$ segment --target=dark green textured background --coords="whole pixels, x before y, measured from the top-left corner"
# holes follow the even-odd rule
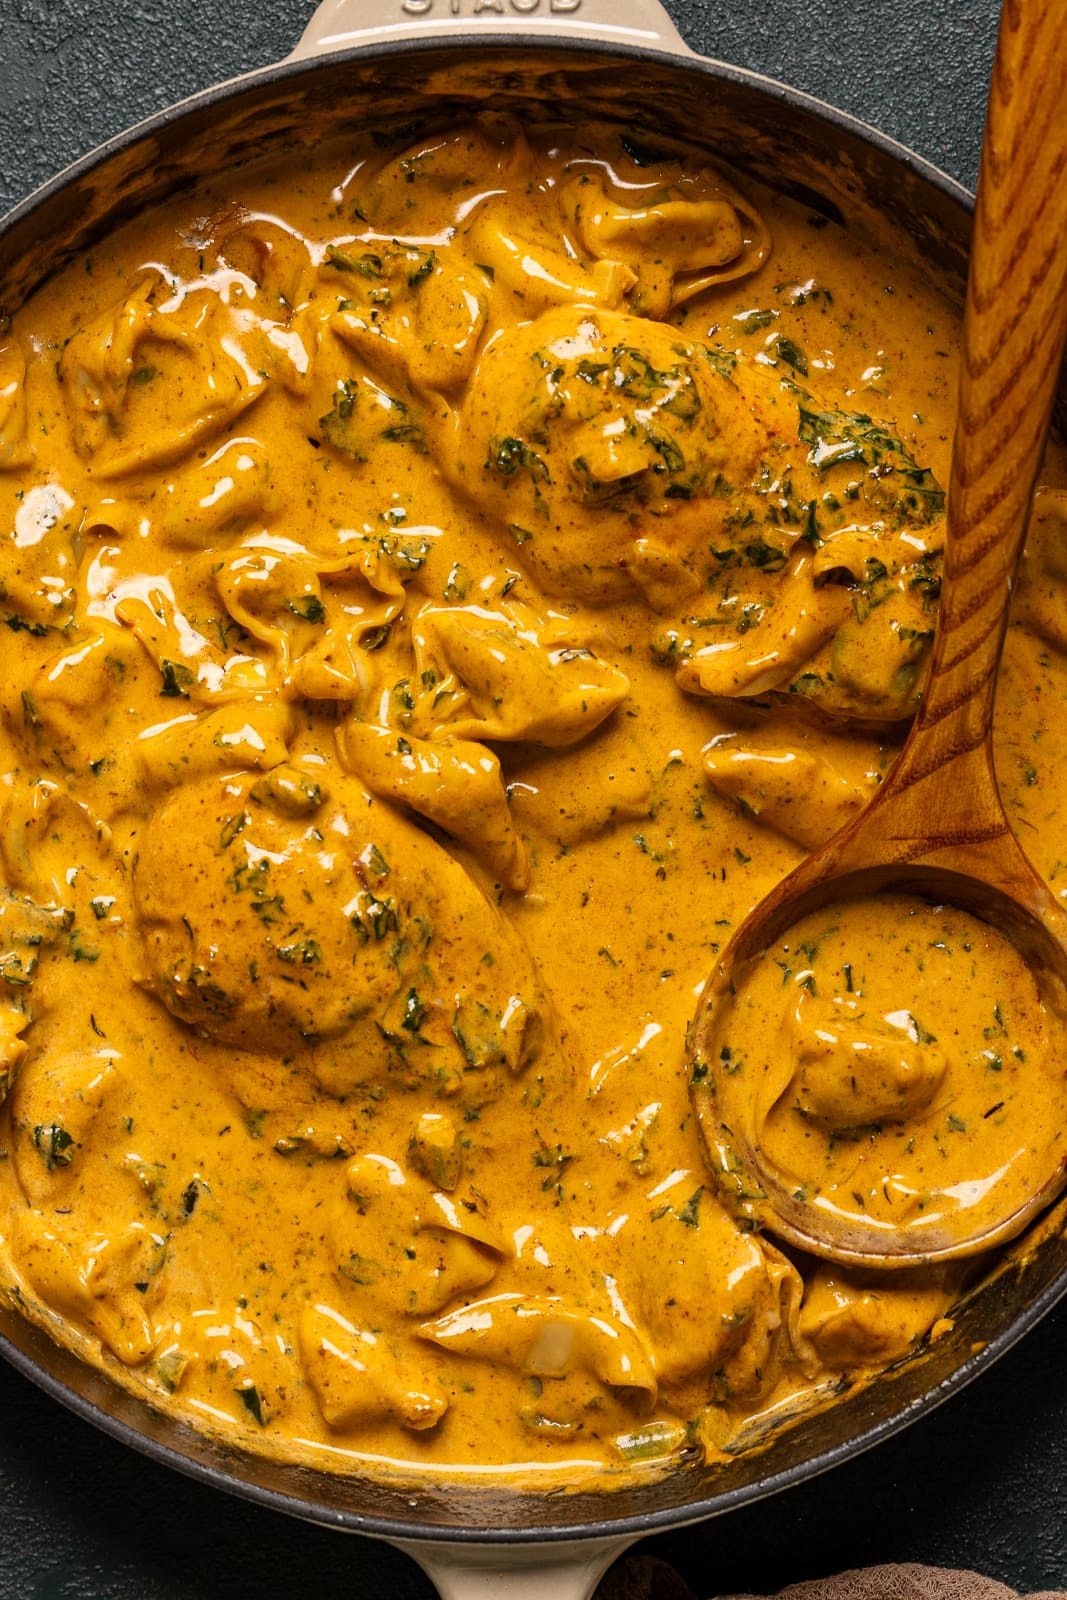
[[[912,1429],[859,1460],[750,1510],[649,1541],[645,1548],[677,1566],[699,1596],[742,1589],[758,1591],[874,1561],[913,1560],[975,1568],[1023,1590],[1067,1585],[1067,1304],[973,1387]],[[430,1585],[410,1563],[386,1547],[306,1526],[231,1500],[137,1457],[73,1418],[0,1363],[0,1600],[279,1600],[428,1600]],[[139,118],[214,82],[280,58],[292,46],[314,7],[306,0],[0,0],[0,212],[60,167]],[[694,48],[787,81],[866,118],[973,187],[995,27],[994,0],[674,0],[667,4]]]

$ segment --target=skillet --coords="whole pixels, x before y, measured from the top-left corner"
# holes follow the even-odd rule
[[[47,241],[63,239],[70,248],[147,195],[161,195],[191,175],[190,147],[198,158],[259,149],[265,135],[278,143],[325,124],[340,99],[351,109],[362,95],[388,96],[400,115],[418,91],[479,96],[506,74],[508,95],[600,96],[598,103],[632,117],[633,78],[619,89],[619,58],[646,74],[641,94],[682,127],[695,110],[727,151],[763,176],[778,171],[792,188],[832,215],[833,207],[877,235],[885,210],[917,240],[921,254],[934,268],[960,275],[967,199],[946,180],[845,119],[730,69],[673,66],[649,42],[620,44],[612,61],[575,36],[564,55],[551,46],[538,59],[511,38],[499,47],[482,38],[473,58],[460,36],[433,52],[401,51],[389,40],[357,57],[345,53],[301,73],[287,66],[208,96],[121,139],[11,217],[0,272],[0,297],[10,303],[58,258]],[[823,1468],[894,1430],[973,1376],[1025,1329],[1063,1288],[1064,1260],[1057,1224],[1023,1267],[1006,1269],[969,1309],[959,1336],[803,1429],[782,1436],[766,1454],[736,1463],[725,1473],[686,1475],[652,1489],[603,1498],[573,1497],[561,1502],[450,1491],[401,1496],[376,1487],[237,1460],[147,1413],[12,1320],[3,1324],[17,1364],[77,1408],[131,1443],[224,1487],[327,1524],[420,1542],[433,1535],[469,1550],[488,1547],[489,1567],[520,1558],[520,1547],[536,1536],[535,1562],[581,1537],[588,1585],[597,1564],[638,1533],[731,1508]],[[557,1593],[586,1593],[555,1576],[548,1583]],[[647,31],[656,16],[649,6],[635,23]],[[322,25],[332,28],[338,7],[331,5]],[[979,1356],[968,1356],[970,1344],[985,1341]],[[427,1565],[442,1558],[424,1548]],[[145,165],[150,144],[158,161]]]

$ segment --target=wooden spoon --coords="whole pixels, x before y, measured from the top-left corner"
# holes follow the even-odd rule
[[[805,1250],[842,1263],[904,1266],[967,1255],[1011,1238],[1067,1183],[1065,1140],[1034,1154],[1029,1195],[998,1206],[995,1189],[980,1220],[969,1230],[877,1226],[806,1202],[760,1152],[758,1125],[718,1060],[717,1033],[744,973],[802,918],[829,905],[888,891],[959,908],[992,924],[1011,939],[1035,976],[1067,1056],[1067,915],[1022,853],[1005,816],[994,772],[991,739],[995,687],[1013,583],[1049,425],[1067,329],[1067,0],[1005,0],[988,107],[967,294],[940,612],[924,699],[902,754],[870,805],[783,881],[747,918],[729,944],[702,997],[689,1051],[694,1103],[718,1188],[745,1218]]]

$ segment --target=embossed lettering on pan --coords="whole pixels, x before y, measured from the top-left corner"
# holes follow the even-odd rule
[[[402,0],[402,11],[413,17],[429,18],[436,13],[446,13],[451,16],[491,14],[505,15],[509,12],[522,15],[543,11],[550,14],[561,15],[580,13],[582,0],[465,0],[426,0]]]

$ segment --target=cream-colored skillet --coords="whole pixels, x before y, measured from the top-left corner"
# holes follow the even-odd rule
[[[723,157],[899,252],[909,251],[958,295],[962,289],[969,222],[968,197],[946,178],[863,126],[766,80],[690,55],[656,0],[467,0],[462,17],[453,15],[453,0],[388,0],[368,27],[366,0],[325,0],[291,60],[209,92],[115,140],[15,210],[0,231],[0,313],[13,310],[45,275],[131,213],[221,166],[398,117],[465,112],[494,100],[518,110],[551,101],[576,117],[607,116],[704,140]],[[278,1465],[223,1450],[117,1389],[12,1313],[0,1312],[0,1350],[47,1391],[134,1448],[229,1492],[327,1526],[389,1539],[415,1556],[448,1600],[506,1595],[511,1600],[586,1600],[609,1563],[641,1534],[719,1514],[824,1470],[895,1431],[977,1375],[1067,1289],[1067,1250],[1061,1241],[1063,1205],[974,1296],[950,1335],[869,1388],[713,1470],[694,1465],[662,1480],[609,1493],[542,1496],[439,1483],[409,1488]]]

